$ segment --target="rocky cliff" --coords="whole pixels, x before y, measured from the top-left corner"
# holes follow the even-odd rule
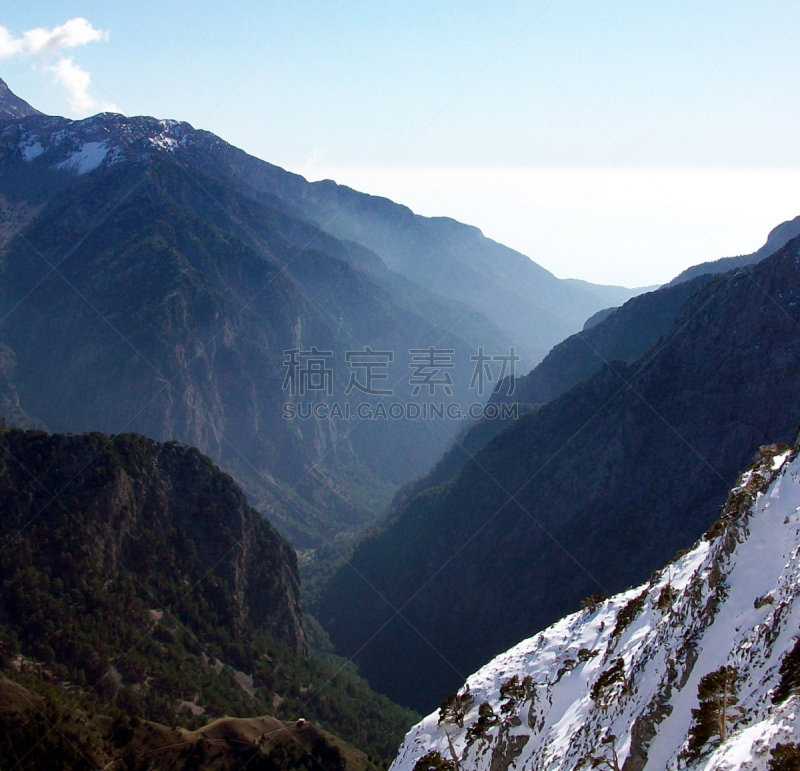
[[[760,771],[796,768],[800,758],[800,642],[797,637],[800,606],[800,458],[789,447],[766,446],[731,491],[719,521],[696,544],[654,574],[648,582],[610,598],[588,597],[585,607],[491,661],[472,676],[444,708],[427,717],[409,733],[392,767],[393,771],[458,768],[468,771],[606,768],[615,771],[659,771],[679,769],[698,771]]]

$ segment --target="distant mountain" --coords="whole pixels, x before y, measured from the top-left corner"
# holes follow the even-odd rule
[[[766,242],[762,247],[752,254],[733,257],[723,258],[693,266],[684,271],[671,281],[668,285],[674,285],[704,274],[714,274],[723,273],[759,262],[774,253],[791,240],[800,234],[800,215],[792,220],[784,222],[774,228],[769,234]]]
[[[591,316],[584,322],[583,331],[585,331],[598,324],[618,309],[618,305],[600,310]]]
[[[628,297],[633,291],[559,281],[533,263],[452,220],[419,218],[404,207],[329,183],[312,183],[245,154],[214,135],[178,122],[104,114],[82,121],[36,115],[0,123],[4,143],[0,147],[0,340],[15,364],[8,422],[37,421],[54,431],[135,430],[160,440],[177,439],[200,447],[233,473],[258,507],[300,548],[316,547],[339,533],[356,531],[381,513],[397,486],[429,469],[461,427],[458,421],[283,419],[286,350],[332,351],[334,393],[320,398],[343,401],[352,372],[344,354],[366,347],[395,354],[386,372],[400,402],[426,400],[429,393],[411,393],[410,349],[453,349],[454,400],[465,405],[476,400],[468,384],[478,346],[499,355],[514,346],[529,364],[598,309]],[[480,305],[483,291],[509,279],[508,294]],[[381,400],[354,391],[347,397],[353,405]],[[512,264],[523,272],[509,280]],[[447,401],[440,387],[435,401]]]
[[[473,671],[498,653],[575,609],[584,596],[615,593],[643,579],[712,524],[737,473],[759,445],[771,439],[793,441],[800,404],[796,387],[800,373],[800,239],[795,239],[773,256],[735,275],[712,278],[683,305],[666,340],[631,365],[617,360],[509,426],[481,447],[454,477],[416,495],[399,507],[383,526],[360,543],[349,565],[335,574],[319,604],[327,613],[320,618],[341,653],[353,656],[372,685],[403,703],[430,709],[463,680],[459,674]]]
[[[700,541],[641,585],[610,598],[593,598],[581,609],[507,651],[470,676],[459,690],[464,714],[452,698],[449,708],[435,712],[411,729],[391,771],[461,768],[465,771],[602,768],[647,771],[790,771],[800,764],[800,649],[796,620],[800,611],[800,516],[800,461],[789,447],[768,446],[732,489],[720,519]]]
[[[463,303],[479,312],[498,326],[517,347],[529,366],[539,361],[553,345],[581,327],[585,319],[601,308],[622,303],[643,290],[590,284],[582,281],[561,280],[520,253],[484,237],[479,230],[446,218],[423,218],[384,199],[375,199],[331,183],[315,183],[308,192],[308,212],[329,231],[343,238],[359,241],[379,254],[390,268],[441,295]]]
[[[540,364],[529,373],[517,380],[513,394],[505,398],[503,389],[493,398],[518,401],[534,405],[544,405],[614,361],[621,361],[629,364],[637,360],[673,329],[675,320],[684,304],[710,280],[711,275],[705,274],[694,279],[637,296],[593,323],[582,331],[571,336],[554,347]]]
[[[712,278],[712,274],[705,274],[694,279],[640,295],[628,301],[621,307],[598,312],[593,323],[587,322],[583,330],[555,346],[545,358],[528,374],[517,378],[512,393],[508,394],[508,382],[490,396],[492,404],[517,403],[520,410],[528,412],[539,408],[601,370],[606,365],[614,368],[617,362],[630,365],[642,356],[670,333],[681,331],[673,325],[684,304]],[[422,491],[439,485],[455,476],[474,454],[510,421],[480,419],[466,428],[428,474],[410,481],[400,489],[393,500],[392,513]]]
[[[5,82],[0,78],[0,119],[12,119],[23,118],[31,116],[40,116],[44,114],[34,108],[25,101],[13,93]]]
[[[6,127],[13,149],[0,149],[0,195],[5,195],[9,235],[3,248],[0,334],[13,366],[14,411],[34,415],[54,431],[136,430],[161,440],[174,438],[199,446],[236,474],[256,502],[300,546],[308,546],[366,523],[380,512],[395,485],[425,470],[449,443],[448,427],[413,421],[378,420],[343,426],[334,420],[286,421],[282,416],[287,348],[330,350],[334,399],[343,400],[350,372],[344,352],[369,346],[396,356],[387,372],[400,400],[409,399],[409,348],[436,346],[453,349],[455,398],[468,398],[470,355],[483,343],[492,351],[507,351],[511,343],[484,318],[389,271],[373,253],[320,232],[316,226],[248,196],[210,176],[184,168],[150,141],[162,125],[151,119],[130,122],[120,116],[102,116],[73,131],[64,119],[32,118],[41,135],[15,124]],[[357,390],[350,397],[354,411],[364,398]],[[8,410],[6,420],[16,424],[22,419]],[[110,126],[120,144],[111,149]]]
[[[2,704],[12,688],[0,677],[0,764],[34,750],[29,737],[59,739],[49,735],[57,718],[68,735],[78,732],[90,750],[119,738],[109,720],[94,720],[97,713],[118,718],[117,728],[131,740],[137,717],[171,726],[169,736],[182,736],[176,725],[198,729],[216,718],[270,715],[290,721],[303,717],[360,746],[377,761],[394,751],[412,715],[373,693],[340,662],[309,654],[301,611],[296,554],[287,542],[251,507],[234,481],[195,449],[174,443],[160,444],[139,435],[57,435],[13,429],[0,434],[0,668],[33,696],[17,693],[15,697],[44,704],[44,723],[36,709],[29,716],[9,714]],[[270,720],[228,725],[228,735],[242,729],[253,742],[239,748],[254,752]],[[139,753],[166,746],[163,726],[152,726],[136,736]],[[212,723],[198,736],[182,735],[195,752],[212,760],[211,744],[197,748],[215,730]],[[29,757],[25,768],[76,768],[84,766],[37,764]]]

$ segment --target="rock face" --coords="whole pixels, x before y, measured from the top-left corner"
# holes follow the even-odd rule
[[[432,753],[466,771],[498,769],[567,771],[594,767],[635,771],[670,771],[680,768],[695,771],[762,771],[794,767],[800,757],[800,643],[797,636],[800,607],[800,461],[795,448],[766,446],[731,491],[720,519],[691,549],[657,572],[644,584],[607,599],[601,598],[499,656],[466,680],[459,693],[469,695],[464,717],[459,721],[435,711],[409,732],[391,771],[431,768]]]
[[[0,78],[0,119],[14,119],[23,118],[31,116],[40,116],[44,115],[22,99],[15,95],[4,81]]]
[[[794,240],[770,258],[738,274],[713,279],[685,304],[666,343],[630,365],[618,361],[511,425],[478,450],[454,478],[407,501],[380,530],[363,541],[352,558],[353,570],[341,570],[333,579],[321,605],[329,611],[322,619],[341,653],[354,655],[372,685],[419,709],[432,708],[469,673],[495,655],[575,609],[582,598],[598,593],[611,594],[641,581],[679,549],[694,541],[716,518],[730,486],[757,447],[771,440],[793,441],[800,412],[800,241]]]
[[[299,598],[299,581],[295,551],[250,505],[233,481],[196,450],[175,443],[161,444],[137,435],[51,435],[38,431],[7,430],[0,434],[0,530],[5,548],[22,548],[20,554],[29,553],[29,567],[39,571],[55,560],[64,571],[96,574],[110,583],[131,572],[144,582],[163,583],[160,573],[178,554],[182,563],[173,567],[188,590],[208,583],[205,576],[226,589],[219,597],[207,596],[219,623],[241,635],[246,628],[263,629],[296,653],[304,654],[307,646]],[[5,564],[7,581],[22,566]],[[69,533],[73,537],[54,541],[54,532]],[[67,564],[70,553],[80,564]]]

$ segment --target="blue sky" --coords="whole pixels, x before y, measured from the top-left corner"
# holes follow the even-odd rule
[[[633,285],[663,282],[691,263],[757,248],[775,223],[800,213],[800,71],[795,33],[800,26],[800,5],[790,2],[683,1],[609,2],[562,0],[526,2],[207,2],[20,2],[4,3],[0,24],[6,31],[6,48],[0,43],[0,74],[16,92],[44,111],[78,117],[113,105],[120,112],[182,119],[216,133],[257,156],[315,179],[327,177],[404,202],[420,213],[453,216],[526,253],[558,275]],[[54,27],[84,17],[97,38],[39,56],[34,46],[13,45],[29,30]]]

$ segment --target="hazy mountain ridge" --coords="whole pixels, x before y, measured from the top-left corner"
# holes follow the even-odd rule
[[[594,374],[607,364],[613,367],[615,361],[633,363],[674,328],[674,322],[684,303],[712,278],[710,273],[674,286],[668,286],[636,296],[619,308],[612,308],[598,312],[596,321],[552,348],[546,357],[529,373],[516,377],[513,390],[507,381],[491,394],[490,401],[495,404],[518,403],[523,412],[537,409]],[[464,429],[444,455],[427,474],[406,484],[396,493],[390,513],[390,518],[413,496],[424,490],[440,484],[455,476],[478,450],[507,425],[510,421],[479,420]]]
[[[667,286],[671,286],[704,274],[714,274],[723,273],[759,262],[772,254],[791,240],[800,234],[800,215],[792,220],[786,221],[771,230],[765,244],[755,252],[747,255],[723,258],[693,266],[684,271],[672,280]]]
[[[410,731],[393,765],[394,771],[435,768],[430,752],[437,752],[444,763],[467,771],[602,768],[623,771],[661,771],[678,768],[708,771],[761,771],[790,768],[800,760],[798,711],[800,684],[797,666],[797,623],[800,616],[800,465],[795,448],[767,446],[731,491],[720,521],[685,554],[654,574],[648,583],[607,599],[600,598],[498,657],[469,678],[461,691],[473,697],[460,721],[434,712]],[[706,677],[730,667],[725,701],[714,710]],[[707,702],[702,723],[699,717],[700,695]],[[773,765],[781,756],[785,765]]]
[[[582,597],[601,591],[614,592],[643,579],[652,569],[698,536],[715,519],[728,487],[755,448],[770,438],[793,439],[796,429],[793,415],[800,414],[796,385],[800,372],[800,241],[795,240],[766,260],[736,275],[712,278],[681,310],[667,344],[630,366],[618,361],[511,425],[483,446],[453,479],[410,499],[383,529],[362,541],[352,559],[355,571],[343,569],[335,575],[321,604],[329,613],[321,618],[340,652],[354,654],[382,624],[382,631],[357,657],[361,670],[375,686],[402,702],[430,708],[458,683],[458,672],[473,671],[492,656],[574,609]],[[357,570],[387,598],[386,603],[360,581]],[[445,668],[432,646],[453,665]]]
[[[514,394],[505,397],[503,388],[492,398],[496,401],[514,400],[535,405],[546,404],[601,369],[606,364],[617,360],[629,364],[637,360],[674,329],[674,322],[684,304],[712,278],[707,274],[671,287],[665,287],[633,298],[598,322],[568,338],[553,348],[544,360],[529,373],[516,380]]]
[[[475,312],[488,319],[512,341],[530,364],[542,357],[550,347],[581,327],[584,320],[597,310],[626,300],[641,291],[558,279],[523,255],[484,237],[478,229],[444,217],[428,218],[413,214],[408,208],[387,199],[358,192],[329,180],[314,183],[247,154],[214,135],[181,122],[105,114],[81,121],[21,122],[15,149],[30,163],[40,166],[49,163],[82,175],[102,166],[134,162],[150,163],[150,152],[167,153],[187,169],[215,176],[227,185],[303,220],[309,220],[339,239],[358,243],[371,250],[393,271],[442,296],[467,305],[462,315]]]
[[[637,295],[621,306],[601,310],[587,320],[582,330],[553,347],[546,357],[528,373],[517,376],[512,394],[507,382],[491,395],[490,401],[496,404],[518,402],[524,411],[535,410],[594,374],[607,364],[613,368],[616,361],[631,364],[653,347],[655,352],[671,331],[681,331],[673,325],[684,304],[717,273],[713,271],[671,283],[657,289]],[[396,493],[390,517],[412,497],[425,489],[438,485],[455,476],[470,458],[509,422],[481,420],[470,426],[461,434],[429,473],[406,484]],[[791,231],[791,221],[775,228],[763,250],[771,249],[759,259],[768,256],[786,243],[777,236]]]
[[[374,422],[343,441],[334,420],[291,425],[281,419],[284,349],[315,345],[343,357],[344,350],[369,345],[398,352],[389,374],[404,385],[408,371],[404,355],[409,347],[435,344],[456,348],[456,364],[465,371],[478,344],[506,350],[511,343],[474,313],[460,327],[470,338],[447,332],[469,309],[430,293],[387,269],[377,256],[357,244],[341,242],[309,223],[268,205],[174,160],[169,148],[191,147],[195,163],[222,141],[181,124],[105,115],[77,123],[58,118],[30,118],[2,129],[0,186],[13,212],[27,212],[22,231],[5,245],[3,307],[11,313],[0,334],[17,358],[16,387],[23,406],[55,430],[137,430],[160,439],[178,438],[198,446],[235,472],[259,506],[302,546],[373,519],[388,500],[392,486],[425,469],[449,443],[443,427]],[[102,321],[103,315],[144,355],[144,361]],[[348,383],[341,361],[335,374],[339,395]],[[463,372],[455,393],[464,399],[468,372]],[[398,465],[396,447],[408,447]]]

